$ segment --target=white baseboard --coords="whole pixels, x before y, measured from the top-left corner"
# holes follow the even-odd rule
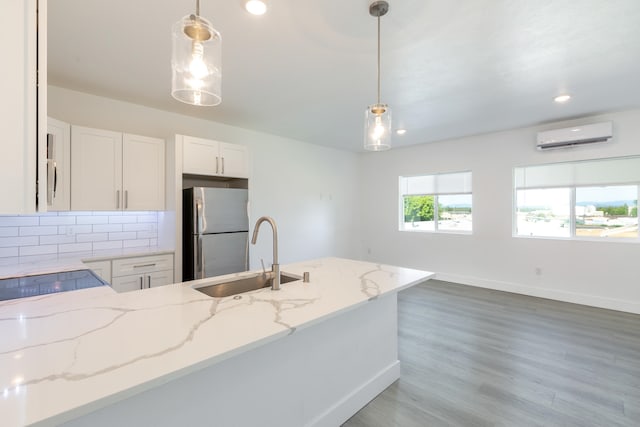
[[[328,409],[310,422],[307,426],[320,427],[335,427],[341,425],[400,377],[400,361],[395,361],[371,379],[357,388],[347,395],[342,398]]]
[[[619,311],[640,314],[640,302],[628,301],[585,294],[575,293],[545,288],[539,288],[510,282],[496,281],[460,275],[443,273],[437,273],[435,279],[467,285],[497,290],[526,295],[566,302]]]

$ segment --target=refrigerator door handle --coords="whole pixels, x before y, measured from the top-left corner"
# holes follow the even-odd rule
[[[195,232],[198,236],[205,230],[207,226],[204,209],[204,202],[205,196],[202,188],[201,195],[194,200],[195,204],[195,213],[194,211],[195,219],[194,217],[195,223]]]
[[[196,250],[197,266],[196,277],[201,279],[205,278],[204,259],[202,244],[202,236],[198,236],[196,243],[197,247]]]

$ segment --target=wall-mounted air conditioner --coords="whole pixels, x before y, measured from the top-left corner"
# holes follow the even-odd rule
[[[613,127],[612,122],[605,122],[593,124],[546,131],[537,133],[537,146],[538,150],[546,150],[551,149],[572,147],[580,145],[603,142],[608,142],[613,134]]]

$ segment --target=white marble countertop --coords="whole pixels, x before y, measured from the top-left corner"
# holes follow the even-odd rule
[[[127,257],[156,255],[163,254],[173,254],[175,250],[156,247],[139,247],[137,248],[115,249],[86,252],[64,253],[52,255],[40,256],[31,256],[11,258],[7,258],[0,260],[0,278],[15,277],[38,274],[43,274],[56,272],[69,271],[87,268],[82,261],[95,261]]]
[[[382,295],[399,291],[432,277],[434,273],[337,258],[327,258],[282,266],[282,271],[300,275],[306,271],[310,272],[310,283],[299,281],[283,284],[280,292],[266,288],[243,294],[241,298],[211,298],[195,290],[191,286],[213,281],[209,279],[117,294],[109,286],[0,302],[0,419],[3,427],[30,425],[55,425],[239,354],[356,307]]]

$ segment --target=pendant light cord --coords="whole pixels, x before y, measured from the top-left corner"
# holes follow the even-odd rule
[[[380,15],[378,12],[377,21],[377,29],[378,33],[377,42],[377,57],[378,55],[377,62],[377,94],[378,96],[377,103],[380,104],[380,94],[381,90],[380,75],[380,60],[381,56],[380,39]]]
[[[200,0],[196,0],[196,16],[200,17]]]

